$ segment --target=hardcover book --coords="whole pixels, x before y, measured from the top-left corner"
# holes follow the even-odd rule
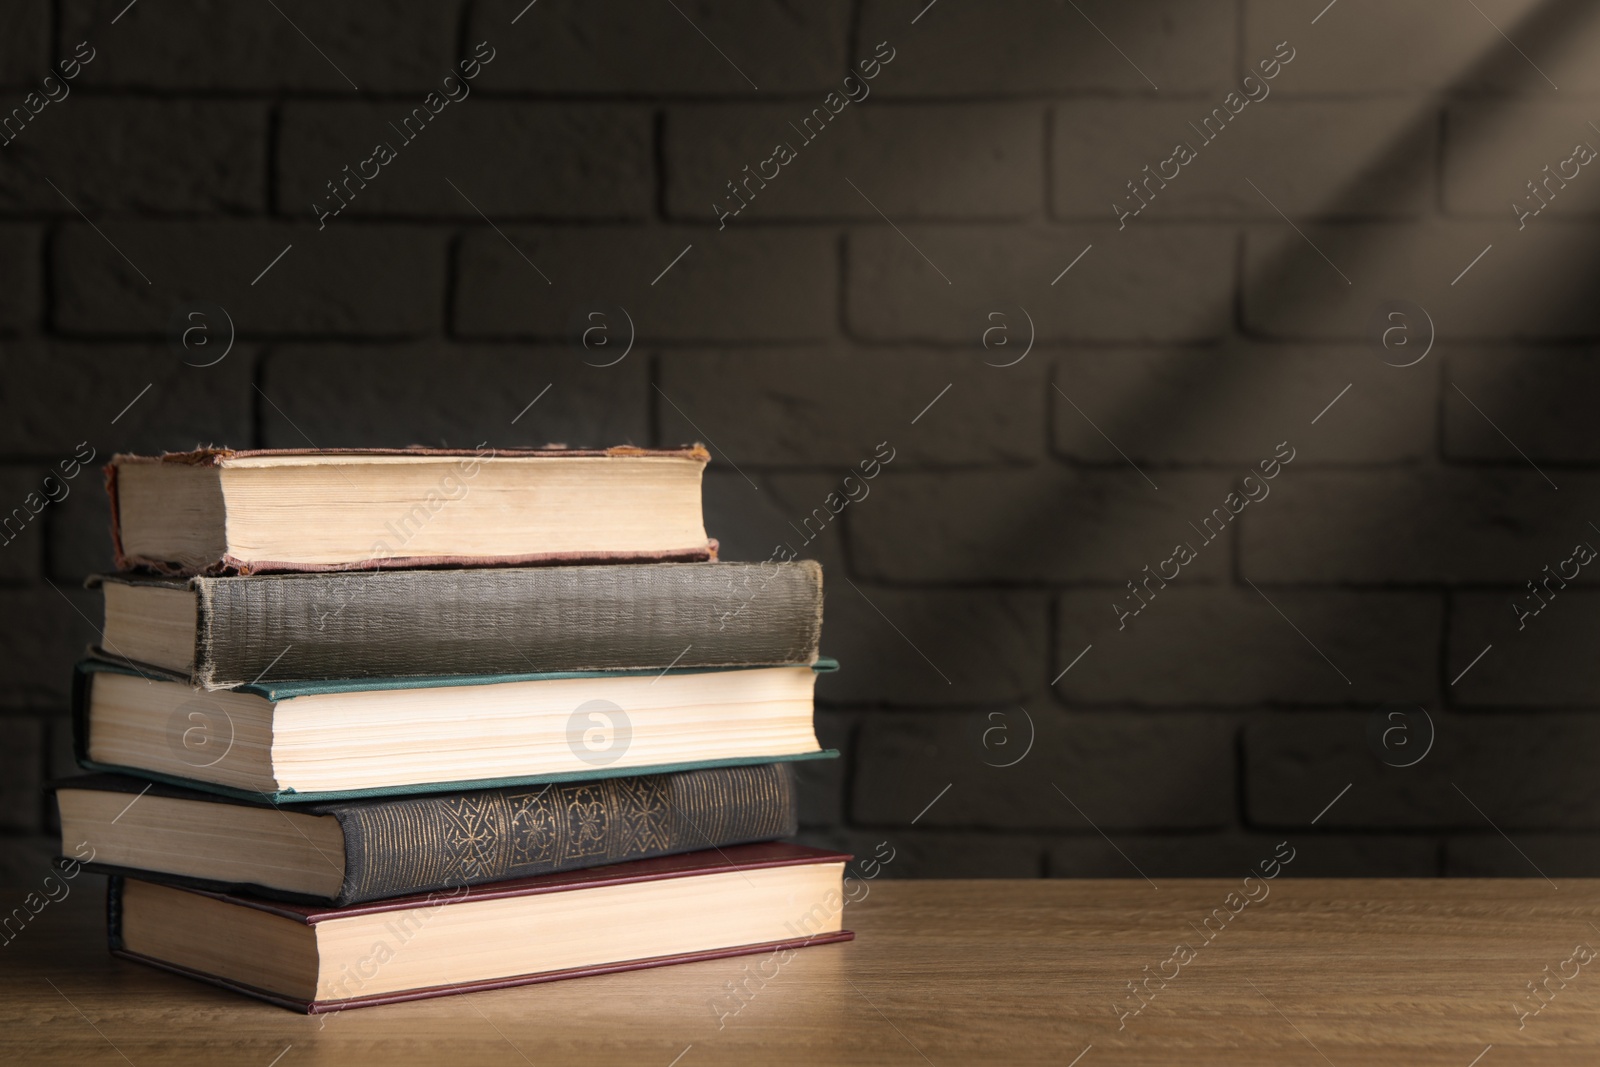
[[[850,856],[791,844],[745,845],[445,891],[332,910],[113,877],[108,890],[109,942],[113,953],[308,1013],[314,1013],[742,954],[780,952],[854,937],[842,928],[843,869]]]
[[[83,842],[93,847],[89,871],[132,875],[167,883],[343,906],[416,893],[792,836],[797,832],[798,807],[794,777],[787,764],[765,764],[545,785],[277,807],[265,801],[243,801],[118,775],[93,775],[55,783],[63,857]]]
[[[163,668],[207,689],[233,688],[256,680],[270,670],[273,677],[311,680],[442,674],[493,674],[537,670],[550,672],[813,663],[817,658],[822,612],[822,573],[815,561],[758,563],[636,564],[142,579],[119,576],[90,579],[105,599],[102,644],[94,654]]]
[[[701,520],[701,476],[710,454],[697,446],[679,450],[615,449],[469,450],[425,449],[339,450],[204,450],[155,456],[116,455],[106,469],[116,566],[183,575],[624,560],[703,560],[715,557]]]
[[[242,796],[301,801],[520,785],[831,756],[817,742],[812,723],[814,674],[838,666],[825,658],[813,664],[770,667],[491,675],[259,683],[209,692],[128,667],[94,660],[80,662],[74,684],[74,731],[80,765]]]

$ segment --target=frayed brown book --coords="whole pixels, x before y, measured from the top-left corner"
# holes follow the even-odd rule
[[[107,895],[111,952],[307,1013],[313,1013],[767,951],[783,958],[794,948],[854,938],[841,928],[844,866],[850,855],[786,844],[756,844],[653,859],[330,910],[113,878]]]
[[[701,509],[701,475],[710,455],[699,445],[679,450],[611,449],[469,450],[428,449],[242,450],[212,449],[155,456],[116,455],[106,469],[117,566],[178,575],[645,560],[703,560],[714,558],[715,546],[706,536]]]

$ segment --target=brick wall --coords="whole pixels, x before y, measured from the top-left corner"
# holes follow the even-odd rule
[[[708,442],[708,523],[730,558],[762,559],[784,541],[828,568],[826,647],[845,667],[820,685],[819,731],[845,758],[806,769],[806,825],[814,841],[895,845],[894,876],[1166,876],[1234,873],[1291,837],[1300,874],[1592,874],[1600,872],[1600,786],[1586,754],[1600,749],[1600,599],[1585,572],[1534,599],[1526,586],[1600,536],[1593,260],[1600,235],[1600,174],[1572,158],[1576,141],[1600,145],[1600,12],[1571,0],[1239,0],[1040,2],[416,0],[353,4],[13,0],[0,15],[0,122],[32,92],[70,93],[6,128],[0,154],[0,515],[76,452],[231,446]],[[93,635],[83,575],[108,566],[106,505],[92,473],[79,475],[0,549],[0,877],[33,880],[47,850],[40,781],[71,769],[65,702],[70,663]],[[396,128],[475,53],[489,62],[410,139]],[[1510,204],[1549,166],[1579,173],[1543,186],[1549,205],[1519,222]],[[395,157],[333,194],[383,140]],[[92,56],[66,84],[44,76],[73,55]],[[864,461],[893,455],[871,481],[841,482]]]

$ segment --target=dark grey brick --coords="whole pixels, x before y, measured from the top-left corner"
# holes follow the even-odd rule
[[[1068,701],[1099,704],[1128,702],[1161,705],[1278,703],[1335,705],[1355,700],[1431,700],[1436,694],[1441,621],[1437,598],[1421,593],[1311,591],[1266,587],[1271,603],[1252,588],[1169,588],[1161,591],[1119,631],[1114,603],[1132,604],[1116,597],[1117,590],[1068,592],[1059,601],[1056,671],[1063,671],[1057,690]],[[1072,661],[1090,645],[1094,646],[1073,666]]]
[[[454,216],[480,223],[483,214],[498,224],[512,219],[641,218],[650,214],[654,196],[651,118],[648,109],[565,104],[534,105],[482,99],[477,94],[446,104],[430,120],[428,108],[403,102],[377,104],[321,102],[288,105],[284,110],[278,144],[278,210],[308,220],[338,210],[326,223],[336,227],[355,215]],[[394,157],[381,167],[375,158],[379,146],[386,146]],[[424,116],[402,127],[415,108]]]
[[[1392,767],[1380,761],[1367,740],[1372,715],[1387,721],[1382,707],[1367,712],[1278,714],[1262,717],[1248,726],[1243,737],[1247,818],[1254,825],[1309,828],[1314,818],[1319,829],[1458,828],[1462,830],[1600,827],[1600,784],[1583,759],[1572,759],[1572,753],[1593,751],[1600,738],[1600,724],[1591,717],[1565,714],[1447,715],[1434,707],[1430,713],[1435,733],[1433,748],[1411,767]],[[1348,784],[1350,790],[1318,816]]]
[[[71,490],[70,483],[63,487],[59,474],[47,484],[43,480],[47,474],[56,474],[53,469],[8,465],[0,469],[0,583],[7,585],[29,584],[40,576],[45,534],[39,515],[50,509],[62,507],[51,499]]]
[[[1398,835],[1310,834],[1287,831],[1274,835],[1236,831],[1211,834],[1175,835],[1123,834],[1115,838],[1115,846],[1093,833],[1053,842],[1047,856],[1049,876],[1089,878],[1138,877],[1138,871],[1155,880],[1170,878],[1243,878],[1269,869],[1278,855],[1292,857],[1287,865],[1278,860],[1279,877],[1426,877],[1438,875],[1440,845],[1436,839]]]
[[[457,28],[460,24],[461,0],[380,0],[350,7],[320,5],[301,0],[278,0],[277,5],[242,5],[204,0],[173,0],[159,5],[137,4],[111,26],[115,6],[91,0],[62,0],[62,41],[91,40],[99,52],[82,77],[98,86],[191,90],[273,91],[355,93],[352,83],[363,92],[423,92],[438,87],[443,77],[454,72],[458,59]],[[510,36],[503,31],[494,35],[497,42]]]
[[[1041,713],[1032,716],[1037,732],[1033,749],[1021,761],[995,744],[999,735],[985,733],[1002,725],[1021,734],[1026,724],[1015,714],[1007,724],[981,711],[877,715],[866,720],[857,744],[852,811],[858,823],[934,828],[986,827],[1094,830],[1088,820],[1102,828],[1200,828],[1226,825],[1234,814],[1235,737],[1238,723],[1232,716],[1185,713]]]
[[[932,705],[979,702],[1002,704],[1037,694],[1045,684],[1046,602],[1041,594],[1018,591],[893,589],[850,580],[843,561],[841,537],[854,509],[869,509],[879,502],[873,494],[846,506],[840,516],[824,524],[814,514],[843,483],[823,475],[755,475],[755,488],[742,474],[714,463],[706,478],[705,507],[708,530],[722,541],[722,559],[772,559],[777,549],[823,563],[826,602],[822,652],[843,658],[840,671],[819,677],[816,698],[825,705]]]
[[[1524,585],[1493,593],[1461,593],[1452,597],[1445,671],[1448,680],[1459,678],[1449,689],[1451,700],[1466,706],[1496,706],[1514,709],[1536,706],[1595,708],[1600,705],[1600,662],[1594,654],[1594,635],[1600,624],[1600,594],[1584,586],[1593,580],[1594,563],[1580,573],[1575,585],[1563,590],[1558,578],[1543,586],[1547,564],[1555,573],[1572,554],[1572,547],[1552,542],[1543,557],[1527,557],[1525,581],[1539,580],[1537,596]],[[1584,541],[1600,547],[1600,537],[1590,534]]]
[[[823,651],[841,656],[841,671],[818,681],[818,699],[840,703],[918,706],[983,703],[1008,704],[1041,692],[1047,684],[1048,606],[1043,593],[985,590],[908,590],[853,583],[840,571],[825,576],[827,599]]]
[[[1444,207],[1453,213],[1518,219],[1518,226],[1538,226],[1560,216],[1600,214],[1600,180],[1594,179],[1590,168],[1574,159],[1576,146],[1586,146],[1592,159],[1600,140],[1589,123],[1589,110],[1585,105],[1542,101],[1536,104],[1497,102],[1492,105],[1472,101],[1447,108],[1443,182]]]
[[[792,764],[798,781],[800,802],[800,822],[802,826],[836,826],[844,823],[849,763],[857,719],[856,715],[818,710],[813,724],[821,747],[840,750],[841,756],[835,759],[800,761]]]
[[[9,652],[0,669],[0,705],[12,708],[58,708],[68,703],[73,665],[88,645],[96,640],[96,624],[89,622],[99,614],[97,599],[81,589],[43,587],[24,589],[0,589],[0,639]],[[41,743],[35,753],[43,752]]]
[[[588,308],[602,304],[622,307],[630,316],[640,339],[702,340],[817,339],[835,332],[838,259],[836,238],[829,232],[770,229],[720,233],[702,228],[507,228],[503,236],[487,229],[474,230],[460,244],[454,327],[466,336],[569,336]]]
[[[1039,340],[1206,340],[1226,334],[1230,325],[1235,268],[1235,234],[1223,228],[1194,226],[1130,227],[1120,234],[1115,226],[1030,227],[910,226],[897,229],[884,225],[852,231],[848,243],[847,305],[850,330],[867,338],[975,343],[998,321],[988,317],[993,311],[1008,315],[1015,336],[1030,315]]]
[[[251,414],[254,392],[250,385],[255,355],[253,346],[240,344],[212,367],[185,365],[185,360],[198,361],[200,352],[160,345],[30,341],[7,346],[0,354],[0,394],[11,417],[0,422],[0,450],[36,456],[55,468],[77,455],[83,443],[92,468],[71,480],[72,495],[101,492],[99,468],[116,451],[154,451],[191,449],[200,444],[246,446],[254,441]]]
[[[1600,436],[1592,432],[1592,398],[1600,392],[1600,361],[1592,351],[1544,350],[1529,348],[1450,353],[1446,370],[1447,385],[1443,391],[1443,446],[1446,458],[1503,462],[1525,466],[1527,460],[1590,463],[1600,462]]]
[[[1589,501],[1600,487],[1593,474],[1562,473],[1565,489],[1560,493],[1530,468],[1520,470],[1371,472],[1291,471],[1277,481],[1272,497],[1244,522],[1240,548],[1243,575],[1259,582],[1344,583],[1516,583],[1537,577],[1551,550],[1560,548],[1563,559],[1584,536],[1600,544],[1600,537],[1588,525]]]
[[[470,39],[504,41],[506,59],[485,78],[496,88],[554,93],[651,94],[716,94],[749,98],[756,92],[747,76],[765,93],[829,90],[840,86],[849,57],[846,52],[851,6],[847,0],[818,0],[801,4],[729,4],[695,0],[678,0],[677,5],[640,5],[622,0],[544,0],[526,11],[527,0],[480,0],[473,8]],[[871,56],[870,46],[861,48],[861,59]]]
[[[1557,340],[1600,336],[1600,312],[1583,271],[1556,269],[1552,265],[1582,262],[1600,239],[1600,226],[1560,219],[1543,219],[1519,233],[1509,211],[1503,223],[1466,223],[1306,225],[1299,234],[1286,225],[1254,228],[1247,234],[1243,310],[1246,328],[1274,337],[1359,339],[1373,337],[1387,301],[1401,297],[1423,306],[1441,338],[1531,338]],[[1406,369],[1427,375],[1427,363]],[[1539,278],[1538,286],[1525,286],[1527,278]]]
[[[0,804],[0,830],[37,832],[42,826],[44,806],[42,793],[44,765],[45,733],[42,721],[38,717],[12,714],[0,715]]]
[[[16,894],[16,899],[9,907],[21,906],[27,892],[42,892],[44,879],[54,871],[53,862],[59,851],[59,838],[44,835],[12,836],[0,837],[0,886]],[[104,880],[93,876],[81,874],[73,883],[80,892],[86,890],[92,894],[99,892]]]
[[[1434,0],[1342,0],[1327,10],[1253,0],[726,3],[627,4],[617,0],[382,0],[359,11],[190,1],[17,0],[0,17],[0,117],[87,37],[99,55],[0,152],[0,409],[0,519],[83,441],[96,457],[1,553],[3,785],[0,872],[38,884],[51,851],[36,782],[72,770],[66,686],[101,609],[80,578],[109,566],[108,508],[97,468],[114,451],[241,445],[707,443],[704,513],[726,559],[768,559],[779,544],[826,567],[824,650],[843,664],[817,684],[819,736],[845,758],[799,766],[806,839],[858,853],[896,849],[879,877],[1104,877],[1240,876],[1287,837],[1299,853],[1285,875],[1538,874],[1493,825],[1557,879],[1587,874],[1600,819],[1583,769],[1600,688],[1592,647],[1600,600],[1583,573],[1520,628],[1512,603],[1589,533],[1600,320],[1584,268],[1600,238],[1600,208],[1586,168],[1521,232],[1508,200],[1586,135],[1600,17],[1575,1],[1494,0],[1445,18]],[[498,52],[471,86],[319,232],[312,202],[485,39]],[[1121,230],[1110,204],[1284,40],[1299,51],[1257,100]],[[1118,630],[1129,589],[1283,441],[1298,452],[1271,492]],[[724,228],[711,204],[882,43],[896,58]],[[1427,704],[1440,738],[1418,767],[1382,767],[1366,745],[1370,713],[1388,700]],[[167,339],[196,300],[222,304],[242,338],[221,364],[174,347]],[[1374,341],[1395,298],[1419,302],[1440,338],[1416,367]],[[842,482],[882,445],[896,454],[876,478]],[[1413,313],[1406,353],[1428,347]]]
[[[835,119],[819,99],[816,118],[804,105],[706,106],[669,109],[666,121],[666,205],[674,217],[735,227],[776,219],[809,218],[879,219],[879,210],[895,220],[948,217],[999,219],[1038,216],[1042,206],[1044,112],[1034,105],[882,106],[869,97],[860,106],[845,106]]]
[[[31,227],[5,225],[0,227],[0,277],[7,279],[7,284],[0,288],[0,334],[28,329],[36,324],[41,315],[41,240],[39,231]]]
[[[830,592],[834,583],[844,586],[843,523],[835,520],[823,525],[814,520],[808,529],[797,525],[818,506],[826,507],[827,494],[843,490],[842,480],[820,475],[780,475],[744,474],[730,465],[720,452],[715,452],[703,480],[703,504],[708,531],[721,542],[720,558],[757,562],[770,559],[802,558],[815,559],[822,563]],[[665,442],[681,443],[684,438],[666,437]]]
[[[1088,100],[1056,106],[1052,138],[1055,212],[1061,217],[1112,220],[1136,211],[1127,226],[1146,226],[1163,219],[1278,218],[1276,208],[1292,216],[1357,217],[1414,216],[1426,212],[1433,202],[1433,165],[1438,152],[1435,121],[1409,101],[1294,102],[1272,99],[1273,82],[1251,81],[1251,94],[1236,115],[1218,99],[1163,102]],[[1285,68],[1279,79],[1292,81],[1293,68]],[[1249,160],[1247,172],[1241,176],[1240,160]]]
[[[51,779],[69,777],[79,772],[75,754],[70,709],[64,707],[47,712],[44,720],[48,736],[46,759],[47,773]],[[52,826],[58,828],[58,822],[52,809],[54,805],[47,804],[47,816]]]
[[[1052,424],[1056,450],[1072,460],[1125,467],[1125,455],[1142,464],[1224,464],[1236,466],[1240,476],[1271,456],[1279,442],[1287,439],[1296,450],[1295,467],[1320,463],[1371,463],[1413,461],[1432,455],[1436,433],[1437,382],[1432,374],[1406,374],[1379,361],[1372,347],[1319,348],[1261,345],[1238,341],[1202,350],[1144,350],[1108,349],[1073,352],[1058,359],[1054,369]]]
[[[275,346],[263,360],[262,392],[273,401],[262,406],[263,438],[268,447],[357,447],[418,444],[473,448],[486,441],[493,447],[540,446],[549,443],[589,446],[650,443],[647,355],[638,353],[612,367],[585,365],[586,352],[577,345],[530,350],[524,346],[462,346],[432,341],[402,346]]]
[[[1172,554],[1174,544],[1181,539],[1198,545],[1197,558],[1183,569],[1179,582],[1216,580],[1227,573],[1231,531],[1206,546],[1192,527],[1223,505],[1231,489],[1231,474],[1156,471],[1158,490],[1125,464],[1120,470],[1090,471],[1049,468],[1024,471],[933,473],[887,470],[876,481],[874,494],[850,519],[852,559],[866,576],[893,581],[952,582],[1086,582],[1121,587]],[[921,424],[936,430],[937,407]]]
[[[1600,877],[1600,834],[1518,833],[1513,843],[1491,831],[1479,834],[1449,836],[1445,843],[1444,875],[1477,878],[1491,877],[1538,878],[1542,875],[1554,879]]]
[[[1278,80],[1280,92],[1355,95],[1449,91],[1513,93],[1547,96],[1552,90],[1541,70],[1565,93],[1589,93],[1600,87],[1600,75],[1587,60],[1600,40],[1600,25],[1575,3],[1542,4],[1534,0],[1514,0],[1483,7],[1491,18],[1452,18],[1429,0],[1343,0],[1310,27],[1308,5],[1287,5],[1271,0],[1245,0],[1244,59],[1248,64],[1271,54],[1278,42],[1288,39],[1297,49],[1297,57]],[[1525,57],[1537,56],[1537,70]]]
[[[1235,43],[1233,5],[1226,0],[1164,1],[1122,5],[1112,0],[1081,0],[1077,7],[1006,0],[979,5],[941,4],[909,25],[915,11],[894,0],[868,0],[862,11],[862,46],[888,38],[902,53],[882,75],[881,91],[944,97],[956,94],[1031,95],[1084,92],[1146,93],[1184,93],[1219,90],[1232,84]]]
[[[53,57],[49,54],[52,0],[14,0],[0,8],[0,85],[35,87],[48,72],[47,67]]]
[[[45,565],[49,577],[64,588],[79,585],[87,575],[112,572],[115,568],[112,550],[109,500],[102,487],[104,479],[97,468],[81,477],[74,492],[58,505],[53,505],[42,519],[46,536]]]
[[[260,211],[266,207],[266,106],[257,103],[174,100],[117,100],[74,95],[45,108],[2,149],[8,166],[0,170],[0,209],[48,212],[77,220],[79,209],[100,223],[99,212],[145,212],[150,214]]]
[[[826,706],[929,706],[979,702],[994,706],[1038,696],[1046,684],[1047,602],[1042,593],[1017,590],[900,589],[851,580],[843,561],[841,538],[854,508],[869,509],[878,502],[874,495],[846,505],[840,516],[823,524],[814,513],[842,483],[823,475],[754,475],[757,488],[737,472],[714,464],[704,480],[707,529],[722,541],[722,559],[761,560],[796,555],[823,563],[826,602],[822,652],[842,659],[841,670],[819,677],[816,698]]]
[[[738,352],[722,351],[664,352],[657,406],[665,440],[687,440],[698,436],[697,426],[742,467],[805,465],[834,467],[841,478],[892,449],[894,467],[913,464],[1024,463],[1044,458],[1045,449],[1043,378],[1048,371],[1045,360],[1037,356],[1011,367],[985,365],[980,353],[831,347]],[[998,346],[985,355],[996,364],[1016,358]]]
[[[446,234],[433,229],[370,225],[330,225],[320,233],[315,226],[248,221],[210,220],[190,223],[106,222],[103,237],[85,224],[69,224],[60,231],[53,248],[56,326],[72,334],[166,335],[174,312],[188,300],[204,300],[225,307],[241,333],[266,336],[355,335],[392,338],[437,333],[442,326]],[[106,242],[109,237],[137,269]]]

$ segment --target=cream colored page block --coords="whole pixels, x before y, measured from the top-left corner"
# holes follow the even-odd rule
[[[356,559],[445,556],[514,556],[531,554],[660,551],[704,548],[706,538],[700,506],[700,463],[678,457],[470,458],[370,457],[355,463],[335,457],[234,461],[222,466],[222,486],[228,502],[228,542],[233,553],[244,559],[335,564]]]
[[[271,762],[283,787],[306,791],[522,776],[534,773],[587,772],[706,760],[785,755],[819,750],[812,723],[814,672],[804,666],[690,674],[636,675],[362,692],[296,698],[277,705]],[[587,715],[579,709],[595,700],[607,702]]]
[[[563,970],[784,940],[840,929],[842,863],[731,872],[432,908],[407,918],[391,913],[317,924],[318,947],[324,963],[317,990],[318,999],[342,999],[463,982]],[[794,932],[820,906],[825,928]]]
[[[59,794],[63,842],[89,842],[95,862],[219,881],[244,882],[290,891],[332,897],[338,892],[344,876],[344,837],[336,817],[310,815],[289,810],[192,801],[152,795],[139,796],[110,791],[62,789]]]
[[[269,765],[272,743],[272,705],[259,696],[237,692],[192,690],[184,684],[110,672],[97,672],[90,681],[89,759],[108,765],[136,767],[181,778],[192,778],[255,791],[270,792],[278,789]]]
[[[311,999],[316,987],[317,948],[315,930],[295,920],[131,878],[124,883],[121,932],[124,948],[212,975],[302,999]]]
[[[120,535],[124,552],[129,556],[174,561],[190,566],[204,566],[222,557],[225,547],[225,511],[218,469],[177,463],[122,463],[117,466],[117,501]]]
[[[193,590],[107,581],[101,585],[105,608],[103,637],[105,650],[122,658],[188,672],[193,667],[198,615],[196,595]]]

